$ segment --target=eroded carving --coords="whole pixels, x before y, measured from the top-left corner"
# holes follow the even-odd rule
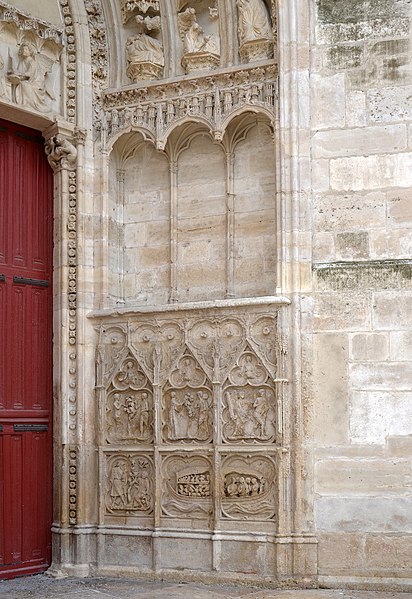
[[[162,511],[164,515],[176,517],[183,516],[189,516],[196,519],[200,518],[205,519],[211,514],[212,508],[211,498],[212,494],[211,475],[212,467],[208,458],[201,456],[183,456],[178,454],[165,458],[162,467],[163,478]]]
[[[179,355],[183,354],[183,343],[184,335],[181,326],[177,323],[169,322],[164,324],[150,323],[145,324],[135,327],[132,331],[132,345],[145,371],[150,378],[163,382],[167,377],[172,367]]]
[[[192,356],[187,353],[179,360],[177,367],[172,372],[169,378],[169,382],[165,387],[163,393],[164,435],[167,442],[185,441],[190,442],[210,442],[212,437],[212,393],[205,374]]]
[[[159,149],[164,149],[168,132],[173,123],[189,116],[196,116],[209,123],[216,139],[222,139],[224,122],[235,112],[247,106],[256,111],[261,108],[269,115],[275,115],[278,95],[277,70],[276,65],[267,65],[257,68],[244,67],[241,71],[202,77],[187,81],[183,80],[169,85],[153,85],[149,87],[132,89],[107,93],[104,100],[105,106],[105,118],[99,117],[100,126],[108,138],[122,130],[131,128],[142,129],[151,132]]]
[[[105,498],[107,514],[124,514],[143,515],[151,513],[153,506],[153,466],[151,462],[147,457],[138,455],[120,455],[118,456],[112,456],[107,458],[106,476],[106,491]]]
[[[135,20],[137,25],[138,35],[128,38],[126,46],[127,70],[127,76],[135,83],[139,81],[159,78],[163,75],[164,60],[163,47],[160,41],[154,36],[159,33],[161,28],[160,23],[160,16],[157,15],[153,17],[148,16],[136,15]]]
[[[141,442],[151,442],[153,435],[153,392],[150,382],[135,359],[129,356],[121,364],[120,368],[115,372],[106,400],[106,437],[108,442],[121,444]]]
[[[224,389],[223,402],[223,436],[225,441],[231,443],[272,442],[276,439],[276,423],[278,407],[273,383],[269,374],[255,354],[247,348],[240,357],[230,373]]]
[[[0,54],[0,97],[4,97],[7,96],[7,91],[6,80],[3,72],[4,68],[4,63],[3,59]]]
[[[246,308],[234,316],[228,311],[216,308],[199,313],[173,311],[160,315],[135,314],[120,322],[114,321],[101,326],[98,353],[97,395],[100,399],[102,431],[101,440],[105,452],[111,447],[111,456],[106,468],[105,510],[107,515],[120,514],[148,515],[147,503],[141,491],[146,486],[146,472],[150,471],[160,492],[160,514],[166,518],[203,520],[202,526],[211,526],[214,505],[222,518],[241,521],[276,521],[278,463],[284,468],[283,449],[282,379],[273,377],[276,368],[283,374],[282,357],[285,349],[277,327],[276,309]],[[113,454],[114,446],[135,446],[153,443],[156,435],[156,469],[149,458],[150,468],[144,468],[145,475],[139,474],[141,467],[131,463],[130,453]],[[217,499],[214,486],[217,475],[220,480]]]
[[[272,28],[267,8],[262,0],[237,0],[238,14],[238,24],[239,52],[242,59],[246,62],[251,62],[255,60],[267,59],[273,56],[273,49]]]
[[[195,322],[189,331],[189,338],[202,365],[214,381],[221,379],[235,361],[238,353],[244,343],[245,335],[244,329],[241,323],[235,319],[228,318],[224,320],[202,320]]]
[[[178,15],[180,33],[183,41],[184,52],[181,63],[186,72],[189,72],[215,68],[219,65],[220,59],[220,54],[219,41],[216,35],[206,35],[198,22],[196,12],[193,7],[188,7]],[[212,18],[215,19],[217,15],[211,12]]]
[[[12,57],[10,57],[7,78],[11,84],[12,92],[12,100],[18,104],[36,109],[41,112],[50,112],[50,101],[55,99],[55,97],[50,80],[48,76],[53,66],[53,60],[41,53],[36,51],[34,45],[28,42],[23,42],[20,46],[18,52],[18,62],[17,67],[14,67]]]
[[[275,461],[272,457],[238,455],[226,457],[222,463],[222,514],[224,518],[247,520],[266,520],[273,519],[276,514],[276,497],[275,492],[276,470]]]
[[[77,154],[77,149],[65,138],[60,133],[50,138],[45,145],[45,149],[50,166],[55,170],[60,167],[67,168],[73,168],[76,162]]]

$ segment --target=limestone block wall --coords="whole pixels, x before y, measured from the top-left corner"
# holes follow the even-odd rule
[[[312,56],[311,92],[313,215],[313,259],[314,281],[313,346],[314,354],[313,387],[315,419],[315,522],[319,543],[319,580],[332,584],[344,581],[366,581],[377,576],[396,583],[411,576],[412,528],[411,510],[412,380],[410,375],[412,310],[411,257],[412,240],[411,177],[412,70],[410,48],[410,7],[408,2],[385,0],[371,2],[354,0],[339,2],[318,0],[316,4]]]

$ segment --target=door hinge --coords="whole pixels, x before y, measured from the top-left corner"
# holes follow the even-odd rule
[[[41,280],[35,279],[16,276],[13,276],[13,282],[18,284],[31,285],[44,287],[48,287],[49,285],[49,281],[45,280]]]
[[[32,424],[22,423],[20,424],[15,424],[14,423],[13,428],[15,432],[47,432],[48,430],[48,424]]]

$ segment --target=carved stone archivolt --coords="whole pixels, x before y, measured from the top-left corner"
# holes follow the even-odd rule
[[[153,483],[160,490],[158,518],[204,519],[211,525],[210,517],[237,520],[270,520],[276,525],[278,466],[284,455],[283,385],[287,382],[284,362],[285,348],[281,343],[277,312],[254,307],[235,315],[222,309],[205,310],[198,313],[163,313],[153,317],[136,314],[123,321],[105,321],[99,328],[97,391],[100,407],[101,446],[105,476],[104,512],[112,517],[121,514],[148,513],[151,508],[141,496],[147,484],[147,473],[154,476]],[[156,449],[153,458],[137,458],[134,454],[151,445]]]

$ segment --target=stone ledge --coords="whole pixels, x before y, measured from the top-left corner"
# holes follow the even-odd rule
[[[222,309],[226,308],[230,309],[255,306],[267,306],[274,305],[277,307],[287,306],[291,303],[289,299],[283,296],[263,296],[252,298],[239,298],[221,299],[193,302],[175,303],[156,305],[146,305],[112,308],[95,311],[90,312],[87,316],[90,318],[95,318],[116,317],[125,315],[163,313],[168,313],[168,314],[180,312],[216,309]]]

